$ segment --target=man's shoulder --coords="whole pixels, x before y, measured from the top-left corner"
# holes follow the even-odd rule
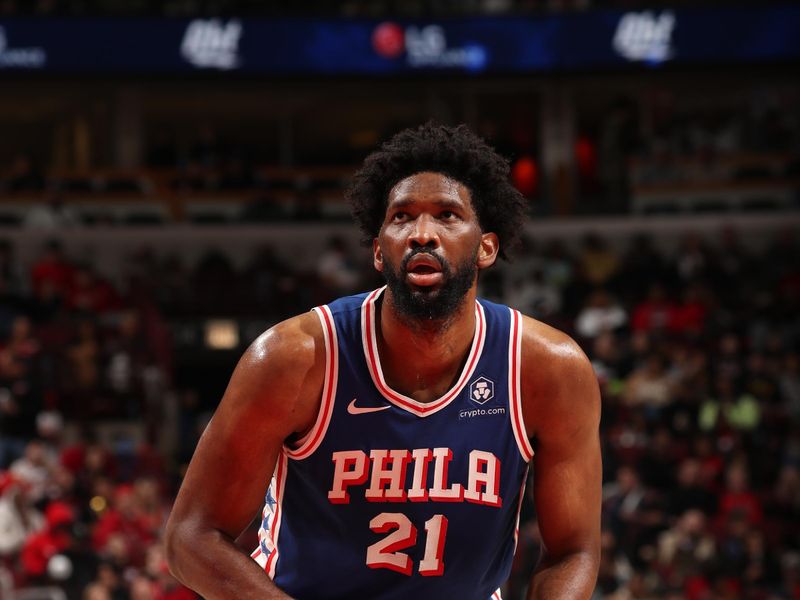
[[[563,369],[568,369],[588,365],[588,359],[576,341],[564,332],[547,324],[522,314],[522,344],[524,361],[533,361],[535,365],[544,366],[548,370],[558,373]]]
[[[346,314],[359,313],[365,301],[380,292],[381,289],[338,298],[325,305],[318,307],[314,310],[292,317],[269,328],[252,343],[245,355],[252,361],[278,363],[290,368],[300,368],[312,361],[317,362],[320,357],[324,358],[325,342],[325,330],[331,331],[335,327],[331,320]]]
[[[244,357],[255,364],[260,364],[276,367],[292,366],[301,367],[314,359],[324,345],[324,336],[322,326],[319,318],[314,312],[310,311],[282,321],[269,328],[256,338],[246,352]]]
[[[283,321],[270,328],[253,341],[238,363],[224,396],[240,410],[260,412],[267,409],[275,420],[285,420],[297,426],[292,431],[301,431],[308,427],[315,417],[325,371],[325,343],[320,320],[314,313],[308,312]]]
[[[578,344],[564,332],[530,317],[523,317],[522,353],[522,390],[523,412],[529,434],[539,435],[543,430],[567,420],[575,420],[577,414],[595,414],[599,409],[599,398],[596,379],[591,363]]]

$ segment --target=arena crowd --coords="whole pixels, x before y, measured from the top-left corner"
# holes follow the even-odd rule
[[[729,228],[712,240],[688,234],[673,251],[657,247],[646,237],[636,237],[621,251],[598,235],[589,235],[578,246],[528,240],[516,260],[481,276],[482,295],[510,304],[575,336],[592,360],[604,396],[601,435],[604,456],[603,555],[595,599],[800,600],[800,310],[800,244],[795,229],[777,233],[767,245],[746,244]],[[274,322],[337,296],[375,286],[376,280],[344,239],[331,239],[315,273],[296,272],[269,248],[258,249],[249,265],[238,269],[223,252],[210,252],[194,265],[144,249],[128,262],[123,283],[109,281],[90,263],[78,262],[56,240],[46,245],[33,266],[22,266],[11,243],[0,243],[0,532],[0,568],[18,589],[51,585],[65,590],[69,598],[155,600],[195,598],[168,573],[161,541],[165,519],[185,465],[208,415],[197,409],[194,389],[175,389],[170,321],[184,316],[260,314]],[[534,507],[523,510],[517,556],[504,598],[522,599],[526,580],[541,550]],[[129,424],[142,434],[129,444],[104,438],[102,425],[110,421]],[[167,452],[159,441],[167,422],[176,441]],[[163,416],[171,397],[178,414],[171,420]],[[240,539],[244,548],[254,545],[252,530]]]

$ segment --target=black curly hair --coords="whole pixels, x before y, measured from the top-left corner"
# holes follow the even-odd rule
[[[527,201],[509,180],[509,163],[464,125],[449,127],[429,122],[415,129],[409,128],[398,133],[366,158],[361,169],[356,172],[345,195],[354,217],[364,236],[363,243],[368,246],[378,234],[384,220],[390,190],[402,179],[421,172],[440,172],[465,185],[470,192],[473,207],[477,214],[483,232],[495,232],[500,242],[500,256],[508,260],[508,252],[518,244],[522,225],[527,208]]]

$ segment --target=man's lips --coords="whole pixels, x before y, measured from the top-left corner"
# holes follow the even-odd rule
[[[408,272],[407,277],[408,282],[413,285],[419,287],[428,287],[433,286],[442,281],[443,276],[441,271],[430,271],[428,272]]]
[[[406,266],[407,280],[413,285],[421,287],[427,287],[435,285],[443,279],[442,268],[440,261],[430,254],[421,253],[412,257],[408,262]]]
[[[431,273],[429,272],[440,272],[442,269],[440,261],[430,254],[421,253],[413,256],[408,262],[405,269],[409,272]]]

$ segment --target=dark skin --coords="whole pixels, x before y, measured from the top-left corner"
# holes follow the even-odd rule
[[[234,598],[238,600],[288,598],[253,560],[235,546],[234,540],[261,509],[265,491],[285,439],[310,431],[318,414],[325,367],[324,337],[317,316],[309,313],[284,321],[258,338],[239,361],[215,416],[199,442],[168,523],[166,536],[168,560],[175,576],[209,600]],[[601,462],[598,431],[600,408],[599,392],[591,364],[575,343],[564,334],[533,319],[523,318],[521,392],[526,433],[537,441],[534,463],[536,506],[546,554],[532,576],[529,599],[588,599],[592,593],[599,563]],[[495,233],[482,232],[467,187],[439,173],[422,172],[400,181],[390,192],[384,222],[372,248],[375,268],[381,271],[390,264],[396,267],[413,247],[427,246],[453,266],[473,260],[478,270],[490,267],[498,257],[499,243]],[[444,321],[413,322],[395,309],[390,289],[385,290],[379,313],[378,346],[387,384],[422,403],[438,398],[455,383],[474,336],[477,277],[457,310]],[[408,279],[419,292],[436,294],[441,278],[434,276]]]

